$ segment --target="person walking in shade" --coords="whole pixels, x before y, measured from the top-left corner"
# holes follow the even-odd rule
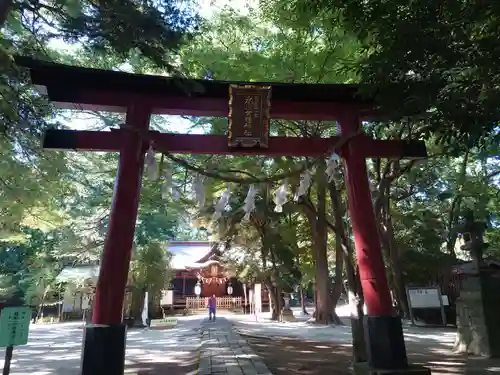
[[[208,300],[209,318],[209,320],[214,320],[215,322],[216,316],[216,298],[214,293]]]

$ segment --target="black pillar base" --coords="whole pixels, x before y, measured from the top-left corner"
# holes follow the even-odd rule
[[[372,316],[368,315],[364,317],[365,340],[367,347],[368,364],[371,370],[387,370],[404,369],[408,368],[408,362],[403,334],[402,323],[400,317],[380,316]]]
[[[126,339],[126,324],[119,324],[117,325],[89,325],[85,327],[82,348],[81,375],[124,375],[124,370]]]

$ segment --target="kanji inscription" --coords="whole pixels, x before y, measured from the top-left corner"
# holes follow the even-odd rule
[[[269,127],[271,98],[271,86],[239,85],[230,85],[229,90],[230,101],[229,102],[229,147],[255,147],[268,148]]]

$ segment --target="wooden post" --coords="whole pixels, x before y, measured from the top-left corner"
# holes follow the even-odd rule
[[[246,283],[243,283],[244,299],[244,312],[246,315],[247,307],[247,288]]]
[[[182,273],[183,277],[183,281],[182,292],[183,297],[185,297],[186,293],[185,295],[186,283],[186,277],[185,273]]]

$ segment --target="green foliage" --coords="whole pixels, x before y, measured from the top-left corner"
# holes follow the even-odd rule
[[[156,294],[168,287],[168,282],[173,278],[173,272],[170,268],[170,264],[171,254],[167,252],[166,248],[158,242],[151,242],[145,245],[136,247],[131,264],[130,274],[133,287],[143,291],[147,291]]]
[[[9,300],[14,297],[17,291],[17,289],[15,285],[15,282],[13,277],[9,275],[0,275],[0,301],[3,300]]]
[[[500,93],[498,89],[499,71],[496,63],[500,55],[500,49],[496,42],[499,36],[499,10],[497,5],[477,2],[464,2],[450,1],[429,3],[425,1],[385,1],[381,0],[369,1],[357,0],[313,1],[295,0],[291,2],[278,0],[273,2],[263,2],[266,9],[273,9],[277,12],[295,12],[296,20],[303,24],[342,25],[358,37],[363,52],[356,68],[361,82],[371,85],[383,110],[393,114],[395,119],[401,116],[411,116],[414,121],[420,120],[422,131],[425,135],[435,134],[437,141],[463,150],[465,145],[482,144],[485,135],[498,133],[497,126],[500,115],[497,104]],[[328,27],[321,30],[329,35]]]
[[[60,181],[62,175],[67,173],[67,157],[64,153],[44,152],[39,147],[41,135],[49,127],[58,126],[60,112],[54,110],[43,96],[36,92],[28,83],[26,72],[19,72],[13,64],[12,55],[17,54],[96,67],[100,64],[110,69],[125,64],[129,58],[160,71],[174,71],[172,61],[179,46],[188,40],[196,28],[198,18],[189,2],[178,3],[170,0],[154,1],[100,1],[96,3],[83,0],[29,2],[13,0],[2,5],[0,12],[0,98],[0,149],[0,185],[4,191],[0,212],[4,218],[0,230],[12,231],[33,209],[41,216],[41,220],[52,221],[54,214],[49,220],[41,213],[58,211],[52,196],[70,194],[66,181]],[[63,41],[77,45],[62,50]]]
[[[57,254],[60,250],[61,237],[62,233],[56,230],[51,232],[45,233],[38,229],[22,228],[22,242],[12,240],[10,241],[0,242],[0,289],[2,289],[2,298],[26,299],[26,303],[31,303],[35,299],[40,298],[52,284],[59,271],[61,270],[61,266],[57,259]],[[8,282],[12,283],[9,288]]]
[[[124,61],[132,54],[138,54],[150,60],[159,68],[173,70],[171,63],[174,51],[187,40],[196,29],[198,18],[190,1],[183,2],[182,7],[179,3],[170,0],[152,1],[143,1],[129,0],[121,1],[109,0],[94,2],[83,0],[72,0],[54,1],[29,3],[15,0],[11,11],[2,17],[7,19],[6,27],[22,37],[19,44],[30,45],[38,49],[46,43],[55,39],[61,39],[68,43],[80,43],[85,50],[118,56]],[[33,19],[41,20],[33,23],[26,21]],[[45,53],[46,49],[39,52]]]

